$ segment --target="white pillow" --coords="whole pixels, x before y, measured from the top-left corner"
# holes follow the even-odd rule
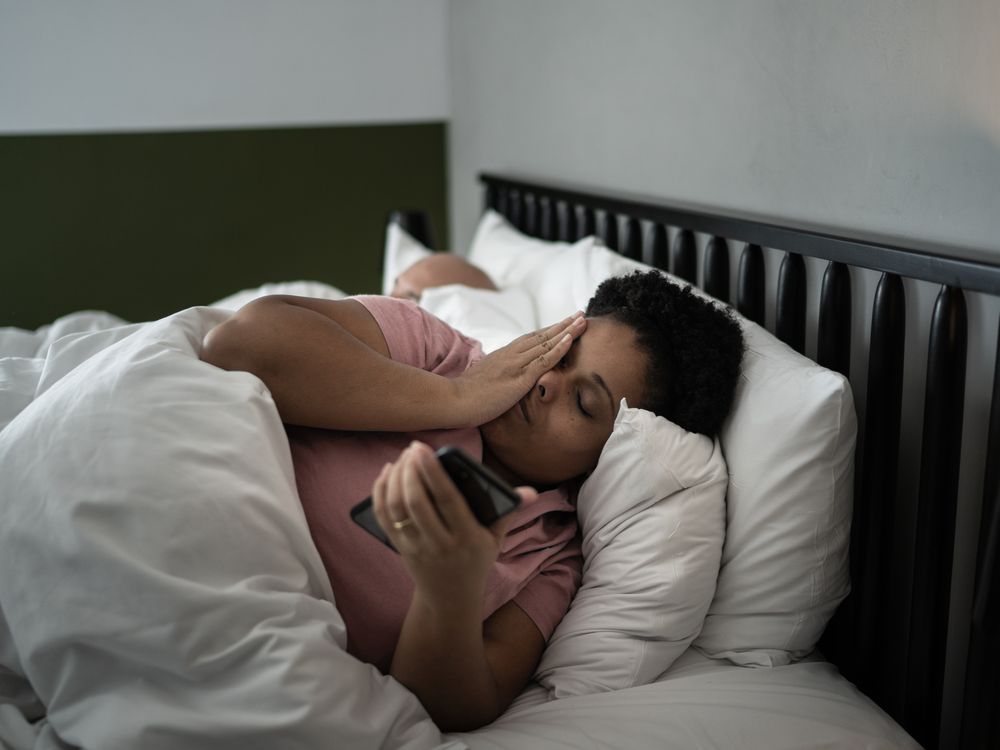
[[[732,412],[719,437],[731,476],[727,499],[726,541],[716,595],[695,645],[709,655],[746,665],[777,665],[801,657],[813,649],[837,605],[849,591],[849,532],[853,493],[853,456],[857,424],[848,380],[797,353],[756,324],[739,316],[748,348]],[[606,278],[649,266],[625,258],[593,241],[578,243],[576,258],[563,243],[547,243],[522,235],[494,211],[487,211],[482,217],[473,243],[472,258],[502,284],[518,284],[531,291],[546,290],[544,299],[536,297],[540,325],[558,319],[584,307],[593,290]],[[552,279],[572,280],[560,294]],[[664,274],[675,283],[686,285],[684,280]]]
[[[484,353],[489,353],[509,343],[515,338],[538,328],[534,302],[530,294],[523,289],[513,288],[497,291],[472,288],[457,284],[425,289],[420,298],[419,305],[461,332],[481,342]]]
[[[434,254],[433,250],[429,249],[394,222],[390,222],[387,227],[383,259],[382,295],[390,295],[394,287],[398,276],[419,260]]]
[[[501,288],[519,287],[530,293],[536,302],[539,326],[549,325],[584,307],[601,280],[630,270],[647,268],[642,264],[624,257],[602,246],[594,236],[586,237],[574,243],[544,241],[522,234],[497,213],[491,210],[485,213],[478,226],[470,249],[469,260],[487,272]]]
[[[277,294],[304,296],[332,300],[344,299],[348,295],[340,289],[322,282],[301,280],[301,281],[266,283],[259,287],[241,290],[210,304],[210,307],[234,311],[239,309],[250,301],[266,295]]]
[[[733,410],[720,435],[730,471],[726,541],[716,595],[695,645],[708,656],[726,658],[740,665],[773,666],[784,664],[812,652],[837,605],[850,591],[848,556],[853,495],[854,453],[857,426],[851,389],[846,378],[805,358],[753,322],[741,318],[747,347]]]
[[[693,433],[647,411],[628,407],[623,398],[612,434],[602,452],[597,467],[580,488],[577,509],[583,537],[584,568],[582,584],[564,618],[557,627],[543,655],[535,677],[557,698],[619,689],[649,683],[669,667],[697,635],[714,592],[722,548],[725,522],[726,467],[718,441]]]

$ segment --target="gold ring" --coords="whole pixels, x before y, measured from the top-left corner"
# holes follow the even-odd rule
[[[394,529],[399,530],[411,525],[413,522],[411,518],[406,517],[401,520],[395,521],[392,523]]]

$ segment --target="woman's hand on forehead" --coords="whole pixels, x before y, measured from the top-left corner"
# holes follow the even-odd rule
[[[454,407],[462,415],[464,425],[478,426],[493,420],[511,408],[528,393],[542,375],[556,366],[587,327],[587,321],[582,312],[577,313],[551,326],[522,336],[481,360],[452,382],[455,389]]]

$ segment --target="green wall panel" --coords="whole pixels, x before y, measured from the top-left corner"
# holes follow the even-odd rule
[[[446,246],[445,123],[189,132],[70,135],[0,136],[0,326],[34,328],[70,311],[104,309],[131,321],[149,320],[267,282],[307,279],[325,281],[353,294],[379,291],[385,220],[392,208],[427,208],[440,246]]]

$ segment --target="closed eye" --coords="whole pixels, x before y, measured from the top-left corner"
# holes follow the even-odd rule
[[[585,409],[583,405],[581,392],[577,391],[577,402],[579,410],[588,418],[592,418],[592,414]]]

